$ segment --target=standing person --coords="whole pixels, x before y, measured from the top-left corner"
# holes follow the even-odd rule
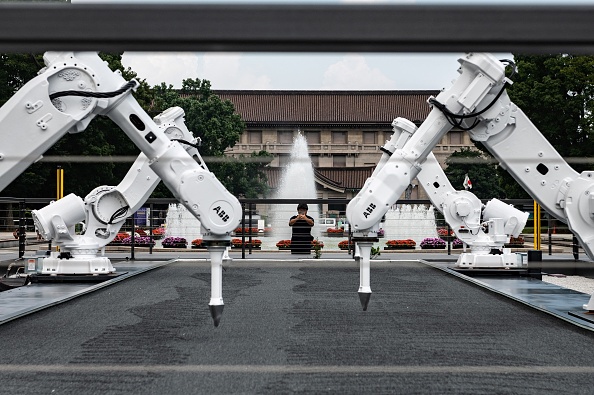
[[[311,244],[313,237],[311,234],[311,229],[314,225],[314,219],[307,215],[308,208],[307,204],[302,203],[297,206],[297,215],[291,217],[289,221],[289,226],[292,227],[291,250],[291,254],[311,254]]]

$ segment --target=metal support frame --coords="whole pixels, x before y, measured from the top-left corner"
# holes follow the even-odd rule
[[[451,5],[351,4],[114,4],[24,3],[0,3],[0,52],[42,52],[48,50],[159,51],[358,52],[463,52],[472,51],[542,53],[594,52],[594,26],[591,22],[594,5]]]

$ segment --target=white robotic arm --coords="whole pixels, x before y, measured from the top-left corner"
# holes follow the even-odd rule
[[[418,174],[432,149],[453,126],[448,120],[447,116],[439,109],[434,107],[419,129],[409,139],[405,146],[396,150],[370,178],[357,196],[347,207],[347,216],[355,234],[365,236],[372,232],[390,206],[399,198],[406,188]],[[436,99],[452,112],[470,115],[476,113],[478,109],[489,108],[508,80],[505,76],[505,71],[500,62],[487,56],[469,55],[460,60],[461,66],[459,70],[460,75],[451,88],[441,92]]]
[[[459,113],[452,113],[439,98],[434,102],[452,122],[461,124],[467,128],[472,139],[480,141],[525,190],[548,212],[556,218],[566,223],[578,240],[590,259],[594,259],[594,171],[586,171],[579,173],[573,170],[528,118],[509,98],[507,92],[503,90],[494,104],[470,121],[459,117]],[[594,311],[594,295],[587,305],[583,305],[586,310]],[[494,59],[490,54],[481,54]],[[500,70],[505,66],[499,65]]]
[[[99,186],[89,193],[84,200],[73,194],[32,213],[37,229],[44,239],[53,241],[56,246],[60,247],[60,253],[54,252],[50,258],[43,258],[41,274],[62,274],[104,272],[116,271],[105,257],[96,257],[97,251],[113,240],[127,217],[139,209],[160,182],[160,178],[150,169],[147,157],[142,152],[136,160],[120,184],[116,186]],[[184,122],[184,110],[178,107],[172,107],[156,117],[155,121],[161,130],[170,138],[187,142],[186,149],[191,156],[195,156],[202,162],[196,147],[197,140],[187,129]],[[84,220],[85,226],[84,232],[79,235],[74,235],[74,225]],[[202,164],[206,171],[206,166]]]
[[[178,142],[172,141],[144,111],[130,93],[137,83],[125,81],[118,72],[113,72],[94,52],[49,52],[44,55],[46,67],[11,98],[0,110],[0,138],[3,143],[0,154],[0,191],[39,157],[64,134],[83,131],[95,115],[105,115],[111,118],[128,136],[147,158],[150,167],[180,201],[200,222],[205,231],[205,241],[210,243],[213,283],[211,298],[211,312],[217,325],[222,311],[221,275],[223,254],[230,241],[229,235],[240,222],[241,206],[236,198],[228,192],[215,176],[195,161]],[[79,250],[80,255],[93,255],[91,251]],[[66,235],[69,230],[60,228],[61,234]],[[79,215],[85,210],[79,206],[77,210]],[[14,137],[15,131],[20,131],[19,138]],[[100,213],[106,220],[107,214]]]
[[[504,244],[509,241],[510,236],[517,237],[523,229],[529,215],[497,199],[492,199],[485,205],[472,193],[466,190],[458,191],[454,189],[434,155],[430,153],[417,176],[419,183],[426,191],[434,206],[443,214],[446,221],[460,240],[470,246],[472,252],[461,254],[457,262],[458,267],[506,268],[519,267],[517,255],[503,251]],[[414,123],[402,118],[396,118],[392,124],[394,133],[390,141],[397,141],[395,148],[402,148],[416,129]],[[382,148],[383,154],[378,168],[384,164],[391,151],[390,142]]]
[[[460,60],[459,76],[454,82],[451,88],[442,91],[434,101],[441,104],[439,109],[436,105],[416,132],[410,127],[403,127],[407,132],[392,138],[388,145],[396,148],[388,157],[382,158],[378,167],[359,193],[347,206],[347,217],[354,233],[354,237],[360,246],[361,252],[359,297],[365,310],[371,293],[369,283],[369,260],[371,245],[377,234],[378,224],[388,209],[401,195],[411,182],[420,172],[431,151],[448,131],[456,125],[450,122],[447,114],[443,109],[468,117],[474,117],[492,106],[509,82],[505,75],[505,69],[498,60],[488,56],[470,54]],[[400,149],[398,146],[398,139],[403,139],[405,143]]]

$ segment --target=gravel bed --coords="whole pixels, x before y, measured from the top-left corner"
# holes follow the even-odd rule
[[[542,275],[542,281],[563,287],[569,289],[588,294],[594,294],[594,279],[584,277],[580,276],[570,276],[560,277],[564,275]]]

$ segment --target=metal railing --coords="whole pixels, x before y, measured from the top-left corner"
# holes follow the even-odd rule
[[[249,230],[233,236],[241,241],[241,259],[253,253],[255,248],[254,240],[262,235],[253,231],[254,217],[269,207],[277,207],[281,205],[296,206],[299,202],[320,207],[328,205],[338,209],[327,214],[320,210],[321,216],[332,217],[348,229],[348,225],[344,213],[348,200],[344,199],[240,199],[243,211],[239,228]],[[31,215],[32,210],[42,208],[54,199],[0,198],[0,232],[4,232],[7,237],[1,242],[7,244],[11,238],[13,243],[18,240],[19,257],[24,256],[27,244],[47,245],[47,241],[39,241],[34,235],[35,230]],[[169,204],[178,203],[176,199],[149,199],[139,211],[144,215],[130,216],[120,230],[129,234],[131,239],[129,245],[116,244],[120,250],[129,251],[131,259],[135,259],[135,253],[138,246],[136,236],[137,232],[143,232],[151,239],[147,250],[151,255],[156,247],[154,243],[158,238],[155,230],[165,226]],[[542,232],[543,252],[547,251],[549,255],[553,254],[555,248],[571,249],[575,260],[579,259],[581,248],[575,237],[571,233],[566,224],[554,219],[548,213],[542,212]],[[532,213],[533,200],[504,200],[521,210]],[[435,228],[449,235],[450,227],[435,209]],[[532,243],[532,220],[529,221],[522,236],[528,248]],[[430,205],[430,200],[398,200],[397,205]],[[444,237],[447,243],[447,253],[452,255],[453,237]],[[347,245],[351,247],[351,235],[348,230],[341,236],[347,240]],[[387,233],[380,245],[388,240],[389,236]],[[402,225],[411,228],[411,223]],[[51,248],[51,242],[47,248]],[[352,252],[350,248],[346,250]]]

